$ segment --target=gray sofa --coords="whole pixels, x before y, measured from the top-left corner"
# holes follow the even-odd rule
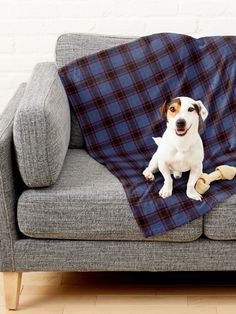
[[[57,74],[57,69],[74,59],[96,51],[133,40],[129,38],[80,34],[65,34],[59,37],[56,47],[56,62],[41,64],[36,67],[28,83],[20,85],[16,93],[0,116],[0,269],[4,274],[7,304],[8,308],[17,308],[20,282],[22,272],[37,271],[170,271],[232,271],[236,269],[236,195],[219,204],[204,217],[164,234],[146,239],[142,235],[133,217],[120,182],[102,165],[91,158],[85,151],[81,132],[73,114],[70,110],[66,96]]]

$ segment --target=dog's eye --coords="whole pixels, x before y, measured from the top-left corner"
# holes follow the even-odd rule
[[[189,107],[188,110],[189,112],[193,112],[195,109],[193,107]]]
[[[169,109],[171,112],[175,112],[176,111],[174,107],[170,107]]]

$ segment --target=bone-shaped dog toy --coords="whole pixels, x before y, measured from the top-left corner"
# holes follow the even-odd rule
[[[201,194],[204,194],[210,187],[210,183],[217,180],[232,180],[236,174],[236,167],[226,165],[222,165],[215,168],[217,169],[213,172],[209,174],[203,173],[199,178],[195,186],[196,191]]]

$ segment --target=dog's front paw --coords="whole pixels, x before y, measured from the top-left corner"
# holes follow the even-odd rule
[[[147,168],[143,171],[143,174],[147,181],[152,181],[150,182],[154,181],[155,178],[152,172]]]
[[[195,200],[200,201],[202,200],[202,195],[197,192],[194,188],[190,188],[192,189],[187,189],[187,193],[186,193],[188,197]]]
[[[172,195],[172,187],[166,184],[165,183],[159,192],[159,194],[162,198],[166,198]]]

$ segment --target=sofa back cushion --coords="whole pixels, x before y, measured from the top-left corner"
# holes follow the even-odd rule
[[[57,41],[56,48],[56,63],[59,68],[72,61],[78,58],[91,54],[95,53],[101,50],[109,48],[113,46],[120,45],[132,41],[136,39],[136,37],[120,37],[99,35],[89,34],[84,34],[68,33],[60,36]],[[80,148],[84,146],[82,134],[76,118],[72,110],[71,115],[71,129],[70,148]]]
[[[43,63],[36,66],[30,79],[27,84],[25,91],[15,115],[13,129],[13,136],[17,160],[22,179],[27,186],[32,187],[42,187],[52,185],[57,179],[60,173],[68,147],[70,136],[70,112],[68,100],[60,79],[57,72],[57,66],[53,63]]]

